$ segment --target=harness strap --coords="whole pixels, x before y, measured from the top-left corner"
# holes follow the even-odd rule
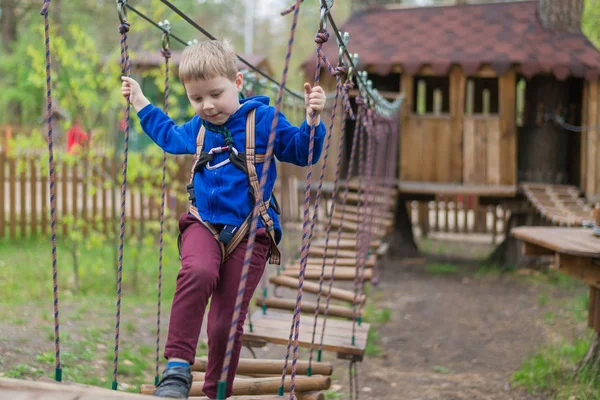
[[[248,172],[248,177],[251,190],[255,200],[259,205],[260,214],[267,231],[271,239],[271,253],[270,260],[272,264],[280,265],[281,256],[276,244],[274,227],[274,223],[268,213],[268,210],[270,201],[265,202],[258,197],[260,192],[260,187],[255,165],[256,160],[255,149],[255,108],[248,115],[246,122],[246,164]],[[246,231],[248,228],[250,215],[244,223]]]
[[[247,173],[251,192],[255,202],[259,201],[259,208],[260,214],[267,232],[271,240],[271,263],[279,265],[281,258],[280,252],[277,247],[275,238],[274,223],[268,212],[271,200],[264,201],[257,198],[260,186],[255,166],[255,163],[262,163],[265,159],[265,154],[255,154],[255,115],[256,111],[255,109],[248,112],[246,123],[246,153],[239,153],[235,160],[231,158],[233,164],[243,171]],[[219,240],[219,233],[215,227],[210,223],[202,219],[196,207],[192,205],[192,200],[190,200],[189,212],[197,218],[211,233],[221,248],[222,262],[226,261],[248,232],[252,215],[249,215],[235,233],[229,244],[226,245]],[[203,147],[206,130],[205,126],[202,125],[197,136],[196,145],[196,153],[194,157],[194,163],[191,172],[190,185],[192,185],[195,172],[204,167],[206,163],[212,161],[212,156],[203,151]]]

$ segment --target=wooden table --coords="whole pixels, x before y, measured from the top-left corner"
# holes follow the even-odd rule
[[[593,236],[592,229],[586,228],[539,227],[518,227],[511,230],[512,235],[523,242],[522,252],[526,255],[551,255],[555,257],[555,264],[560,272],[587,283],[590,288],[590,297],[588,313],[588,326],[594,330],[596,334],[600,333],[600,237]]]

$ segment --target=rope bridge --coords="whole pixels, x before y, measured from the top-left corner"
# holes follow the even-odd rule
[[[334,0],[322,0],[319,27],[316,37],[316,70],[314,85],[320,85],[321,67],[335,79],[336,84],[316,199],[311,207],[312,154],[315,125],[311,126],[300,258],[281,268],[269,280],[275,287],[296,289],[295,301],[269,296],[267,287],[257,299],[258,309],[249,315],[242,340],[250,347],[270,342],[287,346],[284,361],[241,359],[233,389],[234,396],[253,394],[262,399],[275,398],[291,398],[316,399],[325,398],[320,392],[330,387],[332,367],[322,361],[323,351],[331,351],[350,361],[351,397],[358,399],[358,375],[356,363],[363,360],[370,324],[363,322],[363,309],[366,301],[365,284],[369,282],[376,284],[379,275],[377,255],[391,226],[384,217],[395,207],[398,137],[399,127],[396,117],[402,98],[390,103],[383,99],[366,79],[366,73],[355,70],[357,58],[347,53],[348,37],[338,31],[331,13]],[[292,22],[281,83],[274,81],[279,87],[275,104],[275,116],[270,134],[257,198],[261,199],[272,158],[278,114],[282,107],[285,92],[301,99],[300,95],[285,88],[302,0],[296,0],[282,15],[292,14]],[[128,100],[125,112],[126,126],[123,159],[120,244],[117,271],[117,295],[112,390],[118,389],[118,371],[123,262],[128,142],[130,105]],[[243,297],[257,229],[259,202],[254,208],[248,236],[248,243],[217,398],[223,399],[241,301]],[[54,176],[51,123],[49,118],[48,129],[52,239],[55,321],[56,381],[61,383],[61,377],[56,254],[56,227]],[[339,113],[341,121],[340,144],[337,150],[336,169],[331,205],[327,213],[328,218],[325,226],[317,226],[316,218],[336,119]],[[162,193],[159,244],[155,384],[158,380],[160,339],[160,322],[165,193],[166,189],[166,155],[163,155]],[[129,76],[131,68],[127,41],[130,28],[126,10],[133,9],[125,0],[117,0],[118,8],[122,74]],[[169,86],[169,40],[172,35],[168,23],[155,24],[136,10],[137,14],[161,29],[163,36],[161,52],[165,61],[165,92],[164,109],[168,112]],[[342,177],[341,165],[347,120],[355,120],[348,171],[354,171],[354,163],[358,163],[358,177]],[[46,46],[48,115],[52,115],[49,21],[48,16],[50,0],[45,0],[42,11],[46,29]],[[327,20],[332,26],[338,39],[339,55],[337,66],[333,66],[321,48],[328,39]],[[19,398],[36,398],[36,385],[1,380],[0,393],[26,391]],[[200,357],[193,366],[194,378],[190,396],[201,396],[206,359]],[[210,38],[215,39],[168,1],[160,0]],[[67,386],[45,384],[44,388],[37,390],[68,392]],[[349,91],[357,85],[360,94],[356,97],[356,110],[351,107]],[[299,360],[298,351],[300,346],[310,348],[308,361]],[[333,286],[344,279],[353,284],[353,290]],[[303,302],[304,292],[316,295],[316,302]],[[331,305],[331,299],[349,303],[351,308]],[[77,387],[80,392],[92,394],[102,389]],[[152,393],[155,385],[142,385],[141,393]],[[306,312],[313,318],[301,318]],[[340,318],[328,320],[328,315]]]

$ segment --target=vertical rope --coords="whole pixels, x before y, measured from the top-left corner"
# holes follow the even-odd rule
[[[49,19],[48,10],[51,0],[45,0],[42,8],[40,14],[44,16],[46,63],[47,112],[48,117],[47,121],[49,162],[49,180],[50,202],[51,226],[52,260],[53,292],[54,322],[55,344],[55,380],[59,382],[62,381],[62,372],[60,356],[60,336],[59,313],[58,284],[57,256],[56,235],[56,199],[55,194],[56,190],[55,185],[55,168],[53,148],[52,114],[53,114],[52,95],[51,62],[50,45]]]
[[[233,346],[233,343],[235,339],[241,306],[246,287],[248,272],[253,251],[259,214],[260,201],[255,202],[249,231],[246,250],[234,312],[230,329],[228,341],[220,379],[218,386],[217,400],[224,400],[226,394],[227,376],[229,372]],[[255,194],[257,199],[263,199],[264,188],[273,155],[274,144],[279,116],[288,73],[291,56],[297,25],[300,6],[303,0],[297,0],[293,7],[293,19],[285,62],[280,86],[275,105],[275,110],[265,156],[265,160],[259,187],[259,193]]]
[[[345,181],[343,198],[342,203],[344,206],[341,211],[340,222],[338,228],[334,255],[332,265],[332,273],[329,280],[329,291],[326,302],[324,314],[328,315],[331,293],[333,286],[335,267],[336,269],[339,248],[345,215],[345,208],[349,191],[349,184],[354,166],[357,148],[359,144],[358,140],[362,118],[362,113],[359,105],[356,117],[349,162],[348,165],[347,175]],[[322,352],[322,350],[326,325],[326,319],[325,317],[321,333],[319,352]],[[355,99],[358,105],[362,102],[362,98],[358,97]],[[346,84],[348,89],[344,92],[346,93],[353,86],[347,82]],[[328,236],[331,226],[331,217],[330,219],[327,234]],[[351,109],[348,98],[346,96],[347,106]]]
[[[338,188],[338,180],[341,173],[341,164],[345,142],[347,118],[354,118],[348,94],[349,90],[354,86],[351,80],[347,80],[342,87],[342,102],[344,106],[344,112],[342,116],[340,140],[338,151],[338,158],[336,168],[336,175],[334,183],[334,191],[332,197],[327,227],[322,264],[322,269],[325,266],[329,244],[333,216]],[[342,206],[341,215],[341,221],[337,233],[338,234],[336,242],[330,279],[329,280],[328,293],[326,299],[323,320],[323,324],[320,337],[317,360],[321,362],[321,357],[324,339],[324,335],[333,285],[335,271],[341,235],[341,230],[343,223],[346,209]],[[353,138],[350,163],[349,168],[353,169],[353,159],[355,152],[357,141]],[[344,207],[347,199],[348,190],[348,186],[346,186],[342,203]]]
[[[167,163],[166,152],[163,151],[162,168],[161,193],[160,218],[159,249],[158,279],[157,284],[157,313],[156,336],[156,350],[155,385],[158,385],[159,379],[160,342],[161,301],[162,287],[163,246],[165,213],[166,195],[166,165]],[[167,48],[160,49],[165,61],[164,108],[165,114],[169,114],[169,58],[171,57],[171,53]]]
[[[364,241],[365,237],[363,228],[366,221],[366,207],[365,192],[363,183],[366,179],[366,131],[366,126],[368,122],[368,118],[366,110],[366,104],[357,100],[359,112],[363,114],[363,122],[359,127],[359,169],[358,174],[359,178],[358,199],[358,207],[359,212],[358,216],[359,224],[357,236],[358,246],[354,283],[354,295],[352,319],[353,320],[352,335],[352,344],[355,345],[356,323],[361,324],[360,317],[358,314],[358,298],[362,281],[361,273],[362,267],[362,256],[364,249]]]
[[[126,181],[127,173],[128,147],[130,124],[130,102],[128,97],[125,112],[125,119],[126,123],[124,143],[124,150],[121,195],[120,237],[117,277],[117,292],[116,315],[115,334],[113,378],[112,389],[117,390],[118,386],[117,379],[120,324],[121,297],[122,287],[122,267],[125,229],[125,214],[127,179]],[[121,37],[121,67],[122,73],[129,77],[130,75],[130,65],[127,41],[127,33],[131,25],[123,18],[119,30]]]
[[[331,142],[331,138],[334,127],[338,101],[342,90],[341,76],[345,69],[339,66],[333,73],[336,79],[336,92],[332,107],[332,113],[329,128],[329,133],[327,139],[324,159],[321,171],[321,175],[319,181],[319,185],[311,229],[311,239],[316,221],[317,209],[319,201],[327,164],[328,152]],[[309,356],[309,361],[307,375],[312,376],[312,365],[316,332],[322,294],[322,290],[324,279],[325,261],[323,261],[319,281],[314,318],[313,328]],[[335,176],[331,200],[332,203],[329,212],[329,222],[331,222],[333,212],[335,208],[336,194],[336,190],[341,162],[342,149],[338,153]],[[344,137],[343,128],[340,139],[340,144],[343,144]],[[323,257],[324,260],[326,259],[327,249],[327,239]],[[342,121],[345,122],[345,116],[343,116]]]
[[[299,343],[300,311],[302,300],[303,286],[304,278],[307,262],[310,239],[308,237],[309,231],[308,227],[310,206],[312,172],[315,126],[314,122],[312,122],[309,137],[309,142],[307,168],[303,220],[303,226],[300,267],[298,285],[297,300],[293,318],[292,328],[294,339],[290,393],[290,398],[293,399],[295,392],[295,381]],[[318,86],[320,82],[321,59],[320,52],[323,43],[327,42],[329,35],[326,30],[320,30],[317,34],[315,41],[317,44],[317,57],[314,86]],[[282,386],[284,385],[291,344],[291,340],[288,340],[287,351],[282,376]],[[313,121],[317,114],[313,111],[312,116]],[[315,206],[315,213],[316,215],[317,206]],[[292,336],[292,332],[290,332],[290,337]]]

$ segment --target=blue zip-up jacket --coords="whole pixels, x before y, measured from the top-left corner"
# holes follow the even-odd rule
[[[249,191],[248,176],[231,163],[214,170],[203,169],[195,174],[193,180],[197,208],[202,219],[213,224],[240,226],[252,211],[253,200]],[[159,108],[150,104],[139,111],[138,115],[143,129],[153,141],[167,153],[176,154],[196,154],[196,139],[203,121],[197,116],[179,127]],[[275,111],[274,107],[269,106],[269,98],[264,96],[256,96],[240,100],[241,106],[224,124],[230,131],[234,140],[234,146],[238,151],[245,152],[246,131],[245,127],[247,112],[256,108],[255,148],[257,154],[265,154],[269,136]],[[301,166],[308,166],[310,127],[305,120],[299,128],[290,124],[283,114],[279,112],[274,149],[274,155],[278,160]],[[323,121],[315,128],[313,158],[313,164],[319,160],[322,150],[326,132]],[[225,146],[223,135],[206,129],[203,150],[208,151],[215,147]],[[277,174],[273,161],[269,168],[264,194],[265,202],[271,195]],[[272,208],[269,208],[269,214],[273,220],[277,243],[282,235],[279,218]],[[227,158],[229,154],[225,152],[216,155],[211,165],[215,165]],[[259,182],[262,175],[263,163],[256,163]],[[264,226],[259,218],[259,227]]]

